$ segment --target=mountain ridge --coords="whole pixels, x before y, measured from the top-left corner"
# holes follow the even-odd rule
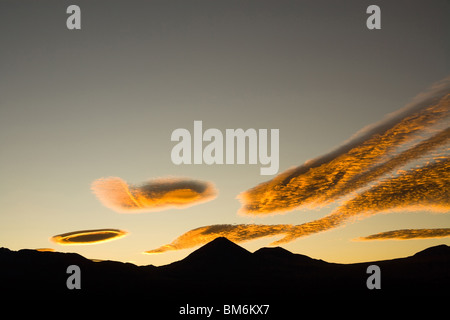
[[[164,266],[137,266],[133,264],[115,261],[106,261],[94,262],[76,253],[44,252],[28,249],[13,251],[6,248],[0,248],[0,281],[3,289],[10,292],[9,298],[41,299],[50,298],[63,299],[67,298],[84,299],[110,299],[123,298],[163,300],[204,299],[219,301],[223,299],[279,299],[288,300],[302,298],[315,298],[392,299],[399,295],[409,297],[426,296],[441,297],[450,285],[450,247],[443,245],[428,248],[408,257],[351,264],[337,264],[311,258],[307,256],[293,253],[280,247],[259,249],[252,253],[225,238],[217,238],[196,250],[183,259]],[[369,290],[366,285],[367,267],[372,264],[378,265],[381,271],[382,290]],[[81,270],[82,290],[67,290],[66,281],[69,276],[66,271],[67,267],[73,264],[78,265]]]

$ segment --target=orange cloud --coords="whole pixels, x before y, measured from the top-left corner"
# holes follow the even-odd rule
[[[284,235],[284,237],[271,244],[276,245],[287,243],[299,238],[339,227],[356,217],[363,218],[375,214],[392,210],[427,210],[439,212],[450,212],[450,159],[433,163],[421,168],[417,168],[401,173],[398,177],[384,181],[346,202],[329,215],[319,219],[298,225],[270,225],[242,224],[234,225],[226,224],[206,226],[191,230],[180,236],[171,243],[152,250],[147,251],[144,253],[160,253],[172,250],[186,249],[207,243],[218,237],[225,237],[234,242],[242,242],[269,236]]]
[[[65,245],[77,245],[94,244],[113,240],[126,236],[127,232],[122,230],[116,229],[97,229],[95,230],[84,230],[71,232],[57,235],[53,236],[50,240],[58,244]]]
[[[189,248],[205,244],[213,240],[218,237],[225,237],[234,242],[242,242],[265,237],[288,233],[293,226],[291,225],[265,225],[243,224],[234,225],[228,224],[222,224],[218,225],[214,225],[201,227],[189,231],[179,237],[169,244],[160,247],[152,250],[146,251],[147,254],[160,253],[172,250],[177,250]]]
[[[103,205],[118,212],[125,213],[156,211],[171,208],[183,208],[211,200],[216,197],[217,192],[212,183],[189,179],[173,178],[164,178],[151,180],[141,185],[132,185],[117,177],[111,177],[95,180],[92,184],[92,190]]]
[[[423,167],[404,172],[398,177],[381,182],[375,186],[346,202],[329,215],[323,218],[293,227],[289,233],[283,238],[277,241],[276,244],[286,243],[301,237],[335,228],[341,226],[350,219],[356,217],[362,218],[382,212],[388,212],[394,210],[400,210],[404,211],[413,210],[425,210],[437,212],[448,213],[450,209],[450,159],[446,159]]]
[[[274,245],[286,243],[302,237],[340,227],[352,219],[367,217],[374,214],[396,210],[426,210],[440,212],[450,212],[450,160],[448,156],[450,133],[448,122],[450,115],[450,77],[431,88],[428,92],[421,94],[407,107],[389,116],[386,120],[366,128],[344,145],[330,153],[310,161],[301,166],[287,170],[270,180],[242,193],[238,196],[243,206],[239,212],[257,215],[290,210],[305,205],[319,206],[328,204],[345,196],[349,197],[341,206],[325,217],[298,225],[262,225],[250,224],[205,226],[188,231],[170,243],[145,253],[157,253],[194,247],[208,242],[217,237],[226,237],[235,242],[240,242],[268,236],[283,235]],[[412,164],[416,167],[405,167]]]
[[[437,229],[403,229],[384,232],[379,233],[356,239],[357,240],[363,240],[361,241],[370,240],[389,240],[393,239],[398,240],[419,239],[430,238],[435,238],[450,237],[450,228],[439,228]]]
[[[423,167],[416,168],[403,172],[397,177],[383,181],[352,199],[343,204],[338,210],[347,214],[355,215],[361,213],[370,214],[393,209],[404,209],[409,207],[440,212],[447,212],[450,208],[450,159],[445,159],[430,164]]]
[[[435,86],[435,89],[415,101],[415,103],[389,117],[385,121],[371,126],[363,130],[355,137],[334,151],[330,153],[309,161],[298,167],[287,170],[274,178],[240,194],[238,198],[242,204],[241,213],[257,215],[286,211],[308,205],[315,206],[326,205],[377,180],[383,175],[422,157],[427,157],[429,152],[445,145],[449,140],[449,128],[445,129],[431,137],[423,139],[423,136],[433,134],[433,130],[447,124],[450,116],[450,77]],[[437,158],[443,154],[435,154]]]

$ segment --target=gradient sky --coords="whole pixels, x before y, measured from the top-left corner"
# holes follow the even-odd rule
[[[193,130],[193,120],[202,120],[204,129],[275,128],[280,129],[280,172],[326,153],[339,146],[362,128],[405,106],[418,94],[450,74],[450,3],[446,1],[229,1],[24,1],[2,0],[0,4],[0,245],[15,250],[23,248],[53,248],[58,251],[79,253],[88,258],[129,261],[142,265],[162,265],[185,257],[195,248],[150,255],[141,253],[168,243],[191,229],[214,224],[299,224],[328,215],[337,207],[337,202],[320,209],[292,211],[284,214],[261,217],[237,215],[242,204],[235,198],[238,194],[272,178],[258,174],[260,165],[173,165],[169,154],[175,143],[170,141],[171,132],[179,127]],[[378,215],[325,232],[311,235],[283,245],[287,250],[334,262],[353,262],[392,258],[409,255],[432,245],[450,244],[450,238],[376,241],[352,241],[357,238],[396,229],[450,228],[450,216],[444,213],[432,214],[419,210]],[[214,183],[219,193],[214,200],[186,208],[135,214],[120,214],[101,204],[91,190],[92,181],[111,176],[138,184],[150,179],[170,176],[191,178]],[[126,230],[127,236],[114,241],[83,246],[61,246],[50,241],[51,236],[75,231],[108,228]],[[66,7],[74,3],[81,7],[82,30],[69,31],[66,27]],[[366,8],[372,4],[380,5],[382,30],[368,30]],[[242,243],[243,247],[253,251],[280,238],[276,236]]]

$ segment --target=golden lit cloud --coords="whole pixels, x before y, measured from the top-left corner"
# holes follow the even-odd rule
[[[160,253],[172,250],[177,250],[189,248],[205,244],[213,240],[218,237],[225,237],[234,242],[242,242],[265,237],[288,233],[293,226],[291,225],[265,225],[243,224],[234,225],[228,224],[222,224],[218,225],[214,225],[201,227],[189,231],[179,237],[169,244],[165,245],[153,250],[146,251],[145,253]]]
[[[435,238],[450,237],[450,228],[439,228],[437,229],[403,229],[384,232],[379,233],[356,239],[357,240],[390,240],[392,239],[397,240],[420,239],[431,238]]]
[[[183,208],[214,199],[218,193],[212,183],[189,179],[173,178],[164,178],[151,180],[141,185],[132,185],[117,177],[110,177],[96,180],[92,183],[92,190],[103,205],[118,212],[127,213],[156,211],[172,208]]]
[[[450,159],[436,162],[421,168],[412,169],[395,178],[384,181],[371,188],[352,199],[346,202],[331,214],[320,219],[295,226],[291,230],[284,238],[277,241],[276,244],[289,242],[297,238],[324,231],[341,226],[350,219],[356,217],[362,218],[382,212],[387,212],[395,210],[407,211],[414,210],[425,210],[446,213],[450,212]]]
[[[218,237],[226,237],[233,242],[241,242],[264,237],[282,235],[283,237],[272,244],[276,245],[286,243],[299,238],[339,227],[353,219],[359,219],[383,212],[421,210],[449,213],[450,209],[450,165],[449,152],[450,130],[448,125],[450,118],[450,77],[432,87],[428,92],[418,95],[411,104],[399,111],[388,116],[385,120],[364,129],[338,149],[280,174],[273,179],[242,193],[238,197],[242,203],[241,213],[257,215],[290,210],[303,206],[322,206],[346,197],[338,208],[323,218],[297,225],[264,225],[250,224],[205,226],[188,231],[170,243],[145,253],[155,253],[188,248],[204,244]]]
[[[411,206],[415,208],[429,209],[434,211],[445,212],[450,209],[450,159],[443,159],[422,167],[403,172],[397,177],[383,181],[366,191],[358,195],[343,205],[340,210],[353,213],[364,212],[370,213],[392,209],[403,208]]]
[[[309,161],[298,167],[287,170],[270,180],[242,193],[238,197],[242,204],[241,213],[256,215],[287,211],[307,205],[314,206],[326,205],[377,180],[385,174],[390,173],[402,166],[423,157],[437,158],[448,155],[448,149],[443,151],[438,148],[444,146],[449,142],[449,129],[441,127],[448,123],[450,115],[450,77],[436,85],[430,92],[421,95],[410,105],[396,113],[389,116],[386,120],[364,129],[348,142],[334,151],[325,155]],[[430,155],[430,151],[439,149],[438,153]]]
[[[93,244],[110,241],[123,237],[128,233],[124,231],[117,229],[97,229],[95,230],[84,230],[71,232],[57,235],[53,236],[50,240],[58,244],[65,245],[78,245]]]
[[[55,249],[51,248],[38,248],[34,250],[37,250],[35,251],[44,252],[55,252]]]
[[[170,243],[153,250],[146,251],[146,253],[160,253],[172,250],[185,249],[205,244],[218,237],[225,237],[234,242],[242,242],[269,236],[284,235],[284,237],[272,243],[273,246],[290,242],[298,238],[307,236],[339,227],[354,217],[362,218],[379,213],[394,210],[425,210],[448,213],[450,209],[450,159],[434,162],[422,168],[416,168],[402,173],[397,177],[383,181],[352,199],[346,202],[329,215],[319,219],[298,225],[268,225],[246,224],[232,225],[228,224],[205,226],[188,231]]]

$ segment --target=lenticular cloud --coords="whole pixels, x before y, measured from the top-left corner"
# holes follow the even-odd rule
[[[66,233],[53,236],[50,240],[58,244],[65,245],[77,245],[94,244],[113,240],[126,236],[127,232],[122,230],[116,229],[97,229],[93,230],[83,230]]]
[[[156,211],[172,208],[183,208],[211,200],[216,197],[217,192],[212,183],[190,179],[172,178],[164,178],[151,180],[139,185],[130,184],[118,177],[96,179],[92,184],[92,190],[103,205],[118,212],[125,213]]]
[[[387,174],[395,175],[393,172],[414,161],[431,162],[438,158],[448,156],[448,144],[450,137],[448,125],[450,118],[450,77],[431,87],[428,91],[419,95],[406,107],[390,115],[384,120],[363,129],[352,138],[334,151],[311,160],[302,165],[283,172],[271,180],[260,184],[251,189],[241,193],[238,197],[242,204],[241,213],[252,215],[262,215],[270,213],[288,211],[304,206],[317,206],[326,205],[344,196],[348,196],[362,188],[377,182]]]

